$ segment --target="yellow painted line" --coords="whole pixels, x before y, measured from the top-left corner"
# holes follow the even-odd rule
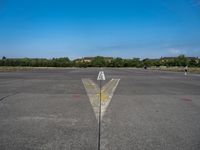
[[[109,99],[109,94],[106,92],[102,92],[101,95],[101,101],[103,102],[107,102]],[[95,95],[97,95],[99,98],[100,94],[99,93]]]

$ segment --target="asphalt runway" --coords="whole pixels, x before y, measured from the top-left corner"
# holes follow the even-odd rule
[[[98,85],[96,79],[100,69],[95,69],[83,68],[81,69],[46,69],[21,72],[0,73],[0,150],[97,150],[98,128],[98,122],[91,104],[87,93],[82,81],[85,78],[90,79]],[[102,82],[102,87],[111,79],[120,79],[119,83],[115,91],[102,119],[101,134],[101,149],[108,150],[200,150],[200,75],[190,74],[186,76],[182,73],[163,72],[139,69],[110,69],[106,68],[101,70],[104,70],[107,80]]]

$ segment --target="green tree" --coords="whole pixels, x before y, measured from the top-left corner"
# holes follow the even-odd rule
[[[133,67],[142,67],[142,63],[139,58],[133,58],[130,62],[130,66]]]
[[[152,66],[152,61],[150,59],[146,58],[147,59],[143,59],[143,66],[149,67]]]
[[[159,67],[160,65],[161,67],[161,63],[160,60],[156,60],[153,62],[153,66]]]
[[[105,57],[99,56],[95,57],[91,62],[91,66],[94,67],[105,67],[106,66],[106,62],[104,58]]]
[[[198,59],[198,61],[197,66],[200,67],[200,59]]]
[[[188,65],[188,61],[186,57],[184,56],[186,55],[179,55],[176,59],[177,63],[178,62],[177,66],[187,66]]]
[[[123,65],[123,59],[119,57],[118,57],[114,59],[114,67],[123,67],[124,63]]]
[[[192,58],[194,59],[189,60],[189,64],[188,62],[189,67],[196,67],[198,64],[196,60],[197,59]]]
[[[131,63],[130,64],[131,60],[129,59],[124,59],[123,62],[123,67],[130,67]]]

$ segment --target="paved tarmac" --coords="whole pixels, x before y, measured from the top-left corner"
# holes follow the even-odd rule
[[[0,73],[0,150],[97,150],[98,128],[98,122],[84,86],[82,82],[82,78],[88,78],[97,84],[96,78],[100,69],[94,69],[85,68],[83,69],[48,69],[20,72]],[[182,73],[163,72],[139,69],[109,69],[104,69],[106,80],[103,85],[107,83],[111,78],[120,79],[119,83],[102,119],[101,136],[101,149],[104,150],[200,150],[200,75],[190,74],[186,76]]]

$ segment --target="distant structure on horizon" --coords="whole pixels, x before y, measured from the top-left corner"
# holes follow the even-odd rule
[[[84,58],[79,58],[74,60],[76,63],[81,62],[86,62],[90,63],[95,57],[82,57]],[[115,58],[112,57],[103,57],[105,60],[109,62]]]

